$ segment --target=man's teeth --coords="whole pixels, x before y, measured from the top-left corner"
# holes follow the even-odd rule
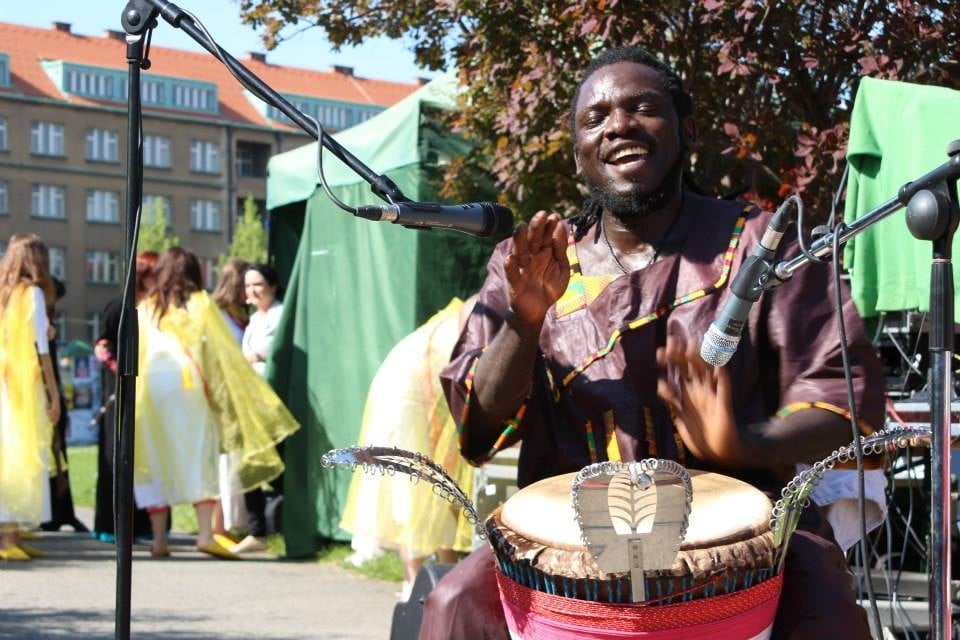
[[[615,162],[623,158],[630,156],[646,156],[648,153],[648,148],[644,146],[635,146],[622,149],[615,152],[608,158],[608,162]]]

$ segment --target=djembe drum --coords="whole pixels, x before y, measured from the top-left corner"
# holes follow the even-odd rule
[[[497,558],[497,580],[511,636],[526,640],[563,640],[616,639],[683,640],[706,638],[724,640],[756,640],[770,637],[782,584],[782,563],[792,534],[816,484],[835,464],[851,462],[859,449],[866,455],[876,455],[932,438],[929,429],[890,428],[840,448],[787,483],[775,505],[751,485],[717,474],[685,470],[674,462],[651,459],[627,463],[597,463],[576,473],[546,479],[520,490],[486,520],[484,529]],[[478,515],[471,501],[439,465],[419,454],[390,447],[369,446],[332,450],[321,458],[325,467],[343,466],[391,475],[405,474],[415,481],[428,481],[439,496],[464,509],[470,522],[478,525]]]
[[[712,473],[689,471],[688,495],[693,490],[684,533],[676,515],[688,504],[675,496],[659,496],[665,503],[669,497],[675,512],[672,522],[654,522],[646,528],[666,539],[666,550],[638,544],[637,525],[626,531],[628,563],[643,555],[633,570],[605,571],[596,561],[611,552],[611,541],[586,530],[583,509],[577,508],[576,473],[545,479],[520,490],[486,520],[485,527],[498,564],[497,577],[502,603],[513,639],[654,638],[658,640],[699,638],[744,639],[769,638],[781,588],[774,537],[770,527],[772,503],[763,493],[742,481]],[[654,520],[654,508],[636,499],[632,505],[617,505],[610,499],[611,518],[634,521]],[[620,502],[637,491],[622,481]],[[659,563],[664,568],[650,570]]]

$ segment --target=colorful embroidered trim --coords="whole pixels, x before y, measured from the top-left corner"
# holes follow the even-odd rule
[[[521,423],[526,412],[530,396],[529,392],[524,401],[513,418],[509,419],[506,423],[506,427],[488,452],[486,458],[487,461],[491,458],[503,448],[509,436],[519,429]]]
[[[825,410],[840,416],[849,421],[851,417],[849,410],[843,408],[829,403],[817,401],[813,402],[802,401],[798,401],[789,404],[783,407],[776,412],[776,417],[782,419],[790,415],[801,411],[815,408]],[[875,429],[864,421],[859,420],[861,435],[867,436],[874,433]]]
[[[651,408],[644,406],[643,411],[647,449],[647,457],[657,457],[656,433]]]
[[[611,336],[606,346],[587,358],[584,362],[575,368],[564,377],[561,386],[566,387],[579,375],[593,363],[609,354],[624,333],[638,329],[651,323],[664,316],[675,308],[704,297],[722,288],[726,283],[731,269],[733,258],[745,225],[746,213],[753,205],[748,205],[741,216],[736,221],[728,247],[723,259],[723,263],[720,275],[716,282],[707,287],[685,295],[645,316],[636,319],[615,330]]]
[[[571,233],[568,239],[567,256],[570,267],[570,277],[567,288],[555,305],[555,311],[558,318],[584,308],[594,301],[620,274],[588,276],[583,275],[576,248],[576,244]]]
[[[622,459],[616,434],[617,427],[613,411],[608,409],[603,415],[605,429],[606,449],[607,460],[613,462],[620,462]]]
[[[590,460],[591,464],[599,462],[598,456],[595,436],[594,436],[592,420],[587,420],[585,424],[585,428]]]
[[[518,429],[526,411],[528,403],[532,393],[532,383],[530,390],[514,417],[506,421],[506,427],[485,456],[477,461],[482,464],[492,458],[504,445],[508,437]],[[459,447],[462,452],[464,448],[464,426],[467,422],[473,391],[473,386],[477,368],[479,364],[480,356],[477,356],[469,369],[464,382],[466,396],[463,409],[457,425]]]

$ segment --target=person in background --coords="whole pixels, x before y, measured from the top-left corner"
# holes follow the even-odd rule
[[[200,264],[194,254],[178,246],[162,253],[155,268],[155,284],[138,307],[140,335],[140,371],[136,387],[136,423],[134,491],[137,504],[149,512],[154,535],[151,555],[160,557],[170,555],[164,534],[171,504],[193,504],[197,515],[197,550],[216,557],[232,559],[238,557],[213,539],[212,514],[218,491],[218,456],[221,450],[236,455],[240,488],[244,491],[275,479],[283,470],[283,464],[274,445],[300,427],[270,387],[247,365],[218,308],[202,288]]]
[[[243,355],[260,376],[264,375],[272,341],[282,313],[281,291],[277,271],[268,264],[254,263],[249,265],[244,273],[245,302],[255,308],[243,333],[242,344]],[[266,513],[267,507],[267,494],[261,486],[245,493],[244,499],[248,517],[248,535],[230,549],[235,553],[248,553],[265,551],[268,530]],[[282,477],[278,477],[271,483],[274,495],[282,495]]]
[[[219,456],[219,474],[220,498],[214,506],[213,525],[214,538],[223,546],[229,548],[240,541],[230,533],[229,529],[246,527],[247,515],[245,501],[237,487],[238,479],[234,470],[237,461],[231,461],[231,456],[224,453]],[[239,345],[249,320],[249,314],[246,299],[244,277],[249,262],[239,257],[233,257],[226,261],[220,272],[218,283],[210,297],[219,308],[227,325]]]
[[[65,525],[69,526],[76,532],[88,532],[86,525],[78,519],[75,513],[69,477],[67,449],[66,445],[69,427],[69,412],[62,409],[58,422],[54,425],[52,446],[53,468],[54,472],[50,477],[51,507],[51,519],[42,523],[40,528],[45,531],[56,531]],[[47,308],[48,322],[49,351],[60,397],[60,407],[66,407],[58,363],[56,333],[55,325],[53,324],[54,306]],[[66,288],[63,282],[52,276],[57,303],[66,295]]]
[[[94,418],[98,426],[98,468],[95,498],[95,509],[92,536],[101,541],[111,543],[115,541],[115,520],[113,500],[114,458],[114,446],[116,435],[116,415],[115,398],[117,379],[117,344],[122,306],[122,298],[118,297],[107,303],[102,313],[103,330],[94,347],[94,354],[101,364],[100,370],[103,405]],[[143,251],[137,254],[135,269],[135,303],[140,303],[146,292],[154,286],[154,270],[159,254],[153,251]],[[152,534],[149,517],[145,509],[135,508],[133,518],[133,535],[135,539],[151,538]]]
[[[448,361],[460,330],[460,320],[468,315],[474,299],[464,302],[455,297],[448,305],[395,345],[383,360],[369,387],[358,444],[393,447],[423,454],[441,466],[466,495],[472,495],[473,469],[458,453],[456,424],[449,412],[440,384],[439,372]],[[458,560],[458,554],[472,551],[473,530],[463,511],[438,498],[428,482],[414,484],[402,479],[366,474],[354,474],[340,526],[353,534],[351,542],[354,553],[351,562],[358,564],[386,549],[398,551],[405,576],[399,599],[407,601],[415,580],[426,559],[434,554],[438,563],[452,564]]]
[[[47,307],[53,305],[55,293],[49,270],[49,252],[42,240],[34,234],[15,234],[9,240],[6,253],[0,261],[0,559],[23,561],[38,553],[20,540],[19,528],[35,526],[50,518],[50,503],[48,466],[53,425],[59,420],[62,408],[49,348]]]

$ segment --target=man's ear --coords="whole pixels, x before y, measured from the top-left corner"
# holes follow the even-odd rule
[[[575,148],[573,154],[574,159],[576,172],[576,176],[581,174],[581,165],[579,157],[579,150]]]
[[[682,142],[688,147],[692,147],[695,146],[698,140],[698,128],[696,122],[692,116],[689,116],[680,121],[680,133]]]

